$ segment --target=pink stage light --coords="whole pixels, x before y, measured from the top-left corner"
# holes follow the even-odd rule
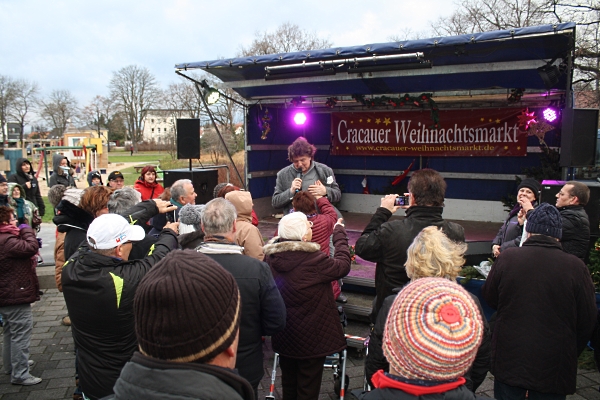
[[[304,125],[307,119],[306,115],[302,112],[299,112],[294,115],[294,122],[298,125]]]
[[[543,115],[546,121],[550,122],[554,122],[558,117],[557,113],[554,109],[550,108],[546,108],[543,112]]]

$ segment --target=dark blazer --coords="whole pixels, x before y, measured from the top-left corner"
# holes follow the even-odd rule
[[[452,240],[458,242],[464,242],[464,228],[458,224],[446,221],[442,217],[443,207],[413,206],[406,210],[406,218],[400,220],[388,221],[392,214],[388,209],[381,207],[377,209],[371,220],[356,243],[355,248],[356,254],[365,259],[376,263],[375,284],[377,297],[372,316],[374,322],[377,314],[386,297],[393,294],[393,289],[404,286],[409,280],[404,265],[407,259],[407,249],[423,228],[430,226],[441,227],[446,235]]]

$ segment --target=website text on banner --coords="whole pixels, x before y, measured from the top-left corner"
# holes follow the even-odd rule
[[[437,128],[433,126],[429,111],[335,113],[331,114],[332,128],[332,138],[331,155],[340,155],[410,156],[414,155],[435,156],[527,156],[527,132],[520,126],[518,117],[523,111],[518,108],[502,108],[500,109],[454,110],[439,111],[439,123]]]

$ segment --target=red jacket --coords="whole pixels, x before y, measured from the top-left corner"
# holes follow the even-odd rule
[[[313,222],[312,233],[312,239],[311,241],[319,244],[322,252],[330,256],[330,247],[329,249],[330,237],[333,232],[334,226],[337,221],[337,214],[334,207],[331,204],[326,197],[322,197],[317,200],[317,205],[319,213],[308,218],[309,221]]]
[[[164,188],[159,183],[149,184],[146,182],[139,179],[134,183],[134,189],[140,193],[142,198],[142,201],[149,200],[157,198],[164,192]]]
[[[0,225],[0,307],[13,305],[28,304],[39,300],[39,284],[36,272],[37,261],[36,256],[39,247],[35,232],[32,228],[24,228],[20,230],[12,225]]]

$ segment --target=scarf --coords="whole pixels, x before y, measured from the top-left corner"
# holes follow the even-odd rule
[[[18,220],[22,220],[23,219],[25,215],[24,212],[24,207],[25,203],[23,198],[13,198],[16,204],[17,218]]]
[[[205,242],[196,248],[197,251],[206,254],[243,254],[244,248],[232,242],[221,236],[214,236],[205,238]]]
[[[19,228],[11,224],[0,224],[0,233],[7,233],[12,234],[16,236],[20,236],[20,232]]]

